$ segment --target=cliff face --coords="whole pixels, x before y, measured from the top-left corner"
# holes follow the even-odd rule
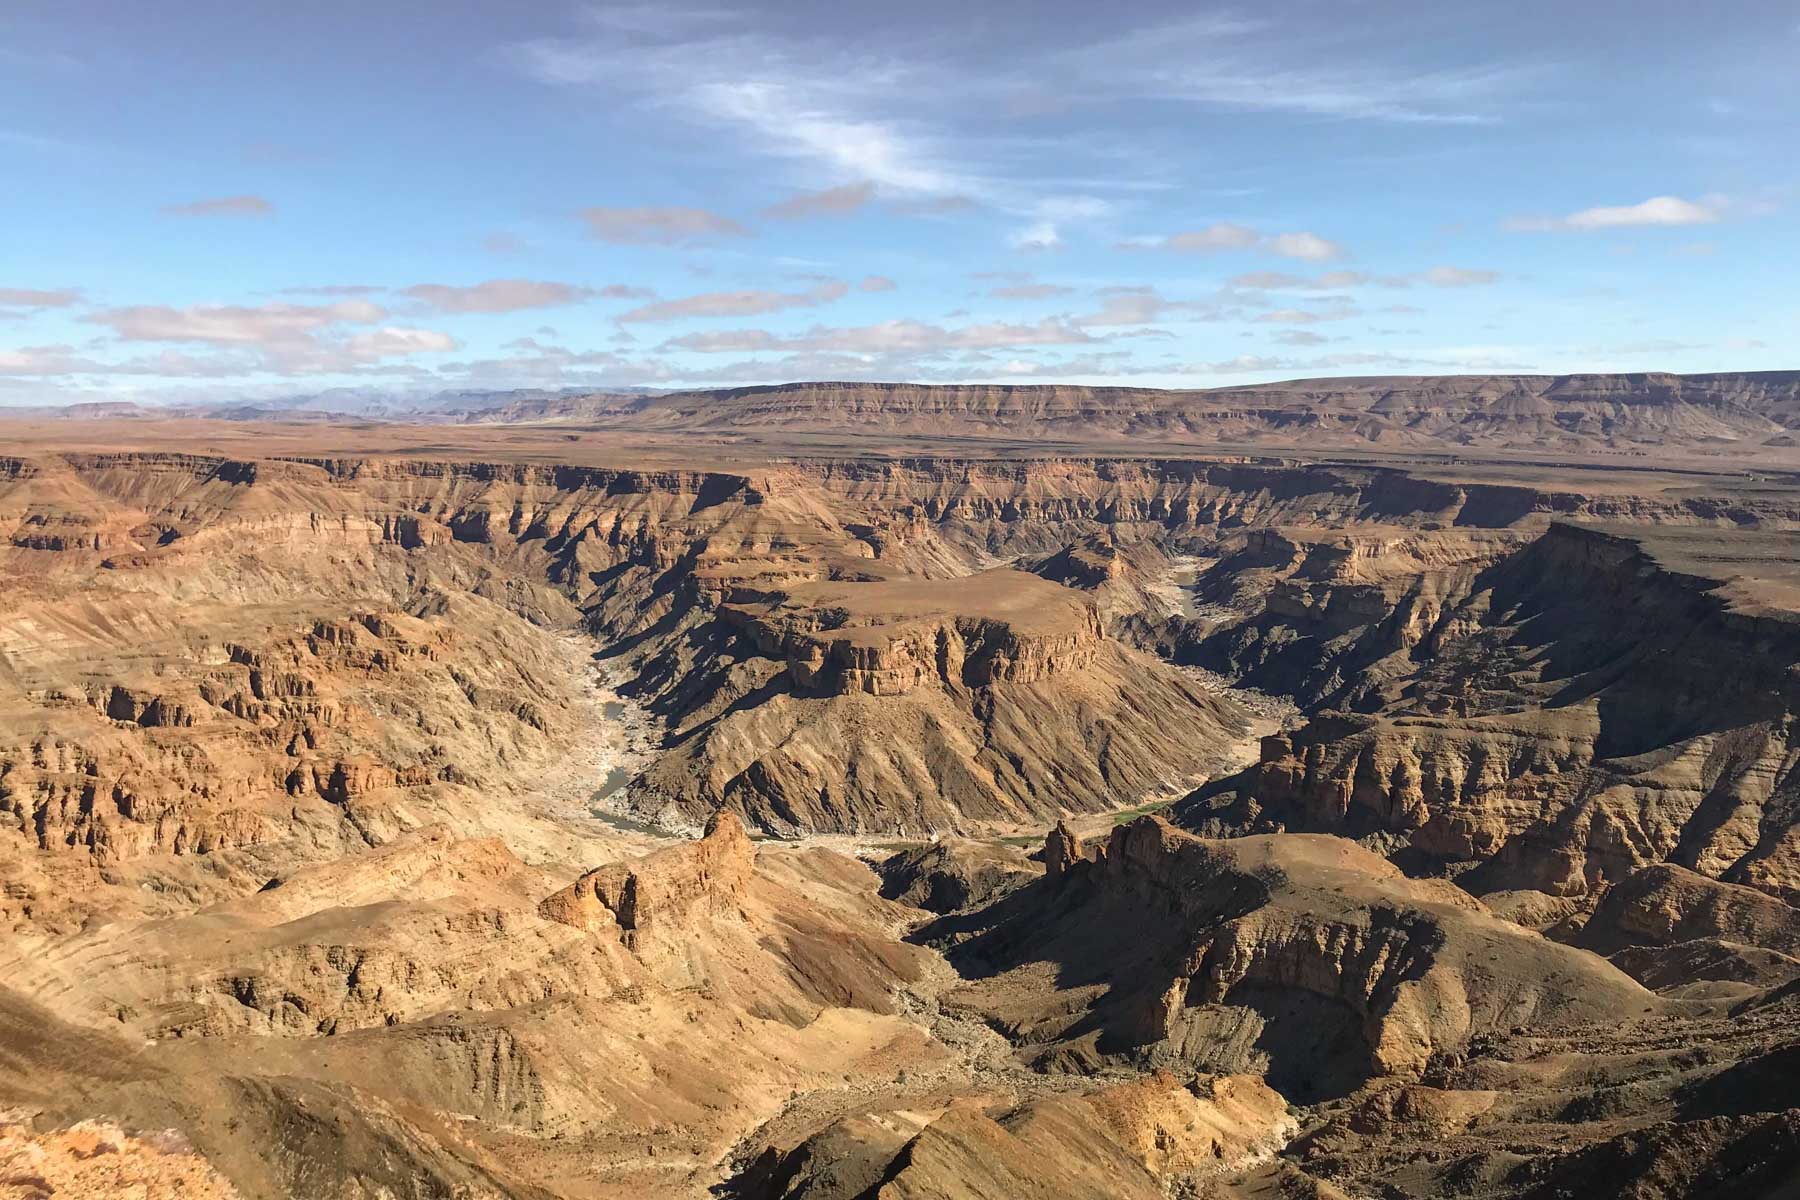
[[[898,696],[926,684],[973,689],[999,683],[1034,683],[1060,673],[1076,673],[1093,664],[1103,638],[1098,616],[1087,597],[1022,572],[999,569],[954,579],[803,585],[784,589],[779,598],[759,605],[724,605],[721,611],[761,653],[784,663],[789,681],[801,694]]]
[[[1398,662],[1382,661],[1386,684],[1346,694],[1373,710],[1366,716],[1328,716],[1263,743],[1261,762],[1243,789],[1270,819],[1298,828],[1398,834],[1431,859],[1485,863],[1475,883],[1578,894],[1645,864],[1666,860],[1718,877],[1793,895],[1797,882],[1792,795],[1800,760],[1792,729],[1800,704],[1800,623],[1716,594],[1718,584],[1655,557],[1636,535],[1558,525],[1531,544],[1460,578]],[[1345,635],[1355,647],[1383,647],[1386,627],[1376,622]],[[1294,619],[1272,611],[1261,620],[1271,628]]]
[[[1103,459],[814,459],[730,472],[325,456],[276,460],[86,452],[10,461],[0,492],[12,587],[0,636],[8,744],[0,750],[0,804],[23,844],[84,854],[112,868],[150,856],[362,843],[479,806],[478,796],[572,735],[583,662],[560,635],[577,630],[609,649],[630,693],[665,723],[667,743],[629,793],[639,811],[697,826],[724,805],[771,829],[924,831],[1035,824],[1179,789],[1223,768],[1247,725],[1239,706],[1133,647],[1156,644],[1302,701],[1413,721],[1417,750],[1390,734],[1362,767],[1363,742],[1272,749],[1265,799],[1318,814],[1370,809],[1445,853],[1499,844],[1532,828],[1519,798],[1498,821],[1439,820],[1438,781],[1639,754],[1618,742],[1624,728],[1660,729],[1661,717],[1612,688],[1590,718],[1570,696],[1555,700],[1561,722],[1481,760],[1428,742],[1426,721],[1463,713],[1499,722],[1553,697],[1500,681],[1568,663],[1573,642],[1534,652],[1554,621],[1488,618],[1506,584],[1495,565],[1552,513],[1704,527],[1800,519],[1788,492],[1587,490],[1439,481],[1379,467]],[[1174,621],[1125,645],[1112,636],[1151,603],[1144,586],[1174,551],[1215,555],[1200,598],[1256,609],[1254,620]],[[1775,752],[1788,736],[1772,726],[1765,756],[1733,741],[1716,755],[1751,786],[1787,778]],[[1683,859],[1721,873],[1745,855],[1707,849]],[[1750,838],[1771,863],[1783,857],[1774,828]],[[1538,553],[1542,578],[1589,569]],[[1512,643],[1471,657],[1446,648],[1488,644],[1517,625]],[[1632,842],[1638,833],[1609,826],[1584,842]],[[386,718],[404,705],[424,714],[411,728]],[[1040,575],[992,567],[1017,555]],[[1748,809],[1725,822],[1744,840]],[[1337,805],[1346,779],[1363,803]]]

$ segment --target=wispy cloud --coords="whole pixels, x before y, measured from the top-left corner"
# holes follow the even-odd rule
[[[1349,319],[1361,315],[1360,309],[1346,302],[1339,302],[1316,309],[1283,308],[1270,310],[1257,315],[1252,319],[1258,323],[1291,324],[1312,324]]]
[[[1546,69],[1540,63],[1484,60],[1424,70],[1371,42],[1351,53],[1346,46],[1321,39],[1304,24],[1212,14],[1173,23],[1145,26],[1056,56],[1096,89],[1106,94],[1158,99],[1232,110],[1297,113],[1346,120],[1410,123],[1481,124],[1499,121],[1503,102],[1542,78]]]
[[[1414,278],[1431,286],[1449,288],[1460,288],[1486,285],[1498,281],[1501,277],[1500,273],[1494,270],[1441,265],[1432,267]]]
[[[743,317],[767,314],[795,308],[817,307],[840,299],[849,292],[848,284],[835,280],[825,280],[802,292],[788,293],[765,290],[751,290],[707,293],[644,305],[621,314],[616,319],[622,323],[647,323],[693,318]]]
[[[601,87],[643,105],[679,112],[692,121],[735,129],[751,138],[750,148],[768,155],[822,164],[846,179],[904,193],[948,194],[969,192],[968,180],[937,161],[927,135],[905,122],[877,114],[883,98],[935,71],[899,60],[873,60],[865,49],[845,47],[823,39],[780,38],[715,13],[691,12],[683,19],[634,28],[629,38],[600,10],[594,31],[574,37],[539,39],[511,47],[513,57],[529,75],[549,84]]]
[[[88,321],[110,327],[117,336],[126,340],[194,341],[221,344],[271,344],[304,338],[327,326],[344,323],[371,324],[386,318],[387,312],[380,306],[366,300],[355,299],[322,306],[279,304],[256,306],[197,306],[182,308],[148,305],[103,310],[86,317]]]
[[[595,289],[562,282],[521,279],[494,279],[471,285],[418,284],[404,289],[399,293],[440,312],[455,313],[501,313],[577,303],[599,294]],[[623,288],[615,285],[609,292],[614,297],[645,296],[649,294],[645,289]]]
[[[1370,282],[1371,277],[1366,272],[1350,271],[1333,271],[1310,277],[1299,276],[1287,272],[1266,270],[1244,273],[1233,277],[1227,282],[1234,288],[1274,291],[1308,291],[1335,290],[1363,285]]]
[[[235,360],[238,372],[266,371],[289,374],[346,372],[387,359],[456,349],[458,344],[450,335],[437,331],[381,324],[389,315],[383,307],[365,299],[345,299],[329,305],[268,304],[257,306],[195,306],[183,308],[149,305],[100,310],[83,319],[109,328],[120,341],[197,343],[249,354]],[[349,330],[346,326],[377,326],[371,329]]]
[[[1153,287],[1145,286],[1103,288],[1100,294],[1101,306],[1099,310],[1073,318],[1072,323],[1082,328],[1144,326],[1173,315],[1178,316],[1209,318],[1219,315],[1217,307],[1207,302],[1173,300],[1164,296]]]
[[[165,205],[161,210],[164,215],[179,217],[201,218],[214,217],[264,217],[273,215],[276,210],[274,204],[259,195],[240,195]]]
[[[1025,283],[1000,286],[990,289],[988,295],[993,298],[1007,300],[1040,300],[1072,293],[1075,289],[1061,285],[1046,283]]]
[[[1277,271],[1255,271],[1234,276],[1228,282],[1231,287],[1262,291],[1293,291],[1302,292],[1333,291],[1368,286],[1407,288],[1416,284],[1444,288],[1461,288],[1491,284],[1502,278],[1500,272],[1488,269],[1439,265],[1420,272],[1404,274],[1376,275],[1361,271],[1335,270],[1308,277]]]
[[[763,216],[771,219],[788,220],[849,215],[863,208],[875,197],[875,187],[871,182],[863,182],[797,194],[766,209]]]
[[[1474,123],[1496,120],[1503,101],[1542,80],[1543,65],[1481,58],[1425,70],[1395,54],[1396,39],[1371,38],[1352,49],[1303,25],[1224,14],[1137,25],[1098,41],[1073,30],[1067,45],[1037,43],[1004,63],[940,41],[891,36],[881,48],[819,34],[782,34],[776,25],[718,9],[670,7],[650,19],[621,19],[629,7],[592,9],[588,31],[513,45],[510,56],[530,75],[548,84],[602,87],[645,106],[675,110],[699,122],[734,126],[752,135],[766,153],[831,165],[848,178],[908,192],[992,195],[1008,186],[989,174],[993,159],[968,153],[958,132],[959,118],[988,111],[1019,113],[1020,97],[1049,95],[1043,81],[1053,78],[1056,111],[1077,112],[1126,101],[1173,102],[1220,109],[1275,111],[1365,121]]]
[[[1264,236],[1245,226],[1222,221],[1197,230],[1181,232],[1141,242],[1127,243],[1131,247],[1153,247],[1188,253],[1205,253],[1218,251],[1247,249],[1259,245]]]
[[[588,207],[580,213],[592,235],[599,240],[616,244],[660,245],[680,246],[726,238],[748,237],[751,232],[737,221],[703,209],[688,207]]]
[[[663,348],[705,353],[786,352],[837,352],[857,354],[905,352],[914,353],[967,349],[990,349],[1022,346],[1085,344],[1098,339],[1066,321],[1051,319],[1028,324],[998,322],[949,327],[905,319],[858,327],[836,328],[820,327],[788,336],[757,328],[693,334],[669,341]]]
[[[40,289],[0,287],[0,319],[18,319],[42,310],[68,307],[81,301],[82,293],[77,289]]]
[[[1120,244],[1121,249],[1159,249],[1182,253],[1212,253],[1253,249],[1287,258],[1317,262],[1328,261],[1344,257],[1347,252],[1337,243],[1308,231],[1265,234],[1242,224],[1220,222],[1198,229],[1163,236],[1131,239]]]

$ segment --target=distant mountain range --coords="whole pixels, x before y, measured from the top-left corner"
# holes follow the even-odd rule
[[[186,416],[228,420],[338,421],[347,419],[413,423],[555,424],[650,432],[705,431],[863,432],[1041,439],[1347,445],[1484,447],[1541,450],[1733,449],[1765,457],[1800,448],[1800,371],[1703,374],[1486,375],[1318,379],[1192,390],[1062,385],[944,385],[826,381],[691,391],[534,389],[405,395],[365,389],[339,389],[250,404],[151,408],[118,402],[12,412],[71,419]]]

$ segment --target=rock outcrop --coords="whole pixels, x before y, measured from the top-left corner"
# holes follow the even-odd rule
[[[1044,870],[1028,860],[1022,848],[1003,843],[983,842],[947,836],[930,844],[895,854],[880,863],[883,896],[941,914],[989,903],[1040,877]]]
[[[1662,1011],[1658,999],[1606,962],[1496,918],[1451,884],[1408,879],[1386,861],[1340,838],[1285,834],[1215,842],[1196,838],[1150,816],[1116,829],[1101,855],[1045,880],[1036,904],[1011,903],[974,936],[945,920],[923,934],[946,937],[951,958],[976,980],[956,992],[956,1004],[1012,1031],[1039,1064],[1090,1068],[1105,1062],[1177,1063],[1210,1070],[1262,1069],[1283,1092],[1306,1097],[1346,1092],[1372,1076],[1418,1077],[1435,1056],[1457,1053],[1478,1035],[1523,1024],[1551,1028],[1594,1021],[1643,1019]]]
[[[755,850],[738,816],[723,810],[710,818],[702,839],[656,852],[640,860],[609,864],[589,872],[574,883],[542,901],[538,910],[545,918],[589,932],[614,928],[629,946],[641,935],[680,930],[700,915],[729,915],[738,913],[755,868]]]
[[[960,1098],[932,1113],[873,1112],[842,1119],[787,1152],[770,1150],[748,1171],[737,1192],[747,1200],[852,1200],[863,1195],[885,1200],[976,1200],[988,1197],[1066,1197],[1087,1200],[1158,1200],[1171,1194],[1189,1194],[1275,1149],[1293,1128],[1285,1100],[1260,1080],[1249,1076],[1203,1076],[1184,1086],[1168,1074],[1155,1075],[1081,1095],[1044,1098],[1013,1106]]]

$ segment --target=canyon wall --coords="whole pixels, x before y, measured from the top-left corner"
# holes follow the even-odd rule
[[[1528,884],[1565,890],[1661,857],[1762,886],[1788,886],[1785,626],[1776,617],[1706,616],[1708,600],[1633,562],[1619,539],[1552,520],[1734,530],[1800,526],[1793,495],[1678,477],[1673,486],[1574,490],[1432,478],[1391,468],[1275,462],[1065,459],[826,458],[717,471],[355,457],[248,460],[185,455],[76,453],[7,459],[0,494],[5,563],[17,579],[0,632],[7,744],[0,748],[0,807],[23,850],[84,854],[128,884],[122,864],[223,852],[201,876],[178,870],[158,887],[239,887],[267,865],[446,818],[480,829],[485,791],[544,766],[579,733],[589,653],[663,724],[662,744],[625,795],[636,813],[697,827],[722,806],[771,831],[1028,828],[1176,792],[1225,770],[1251,723],[1238,703],[1145,651],[1204,664],[1317,709],[1365,713],[1369,727],[1319,722],[1267,747],[1256,802],[1309,827],[1402,834],[1430,856],[1535,862]],[[1650,665],[1601,685],[1597,648],[1696,623],[1711,631],[1673,665],[1741,656],[1735,695],[1756,711],[1713,730],[1685,727],[1650,704]],[[1181,553],[1212,563],[1193,589],[1211,616],[1149,611],[1155,575]],[[1594,597],[1636,598],[1636,625],[1554,609],[1546,585],[1580,580]],[[1668,747],[1680,764],[1638,765],[1598,799],[1588,761],[1636,759]],[[1680,711],[1723,713],[1734,700],[1698,675]],[[44,876],[25,857],[11,911],[43,906]],[[1626,819],[1654,791],[1658,817]]]

